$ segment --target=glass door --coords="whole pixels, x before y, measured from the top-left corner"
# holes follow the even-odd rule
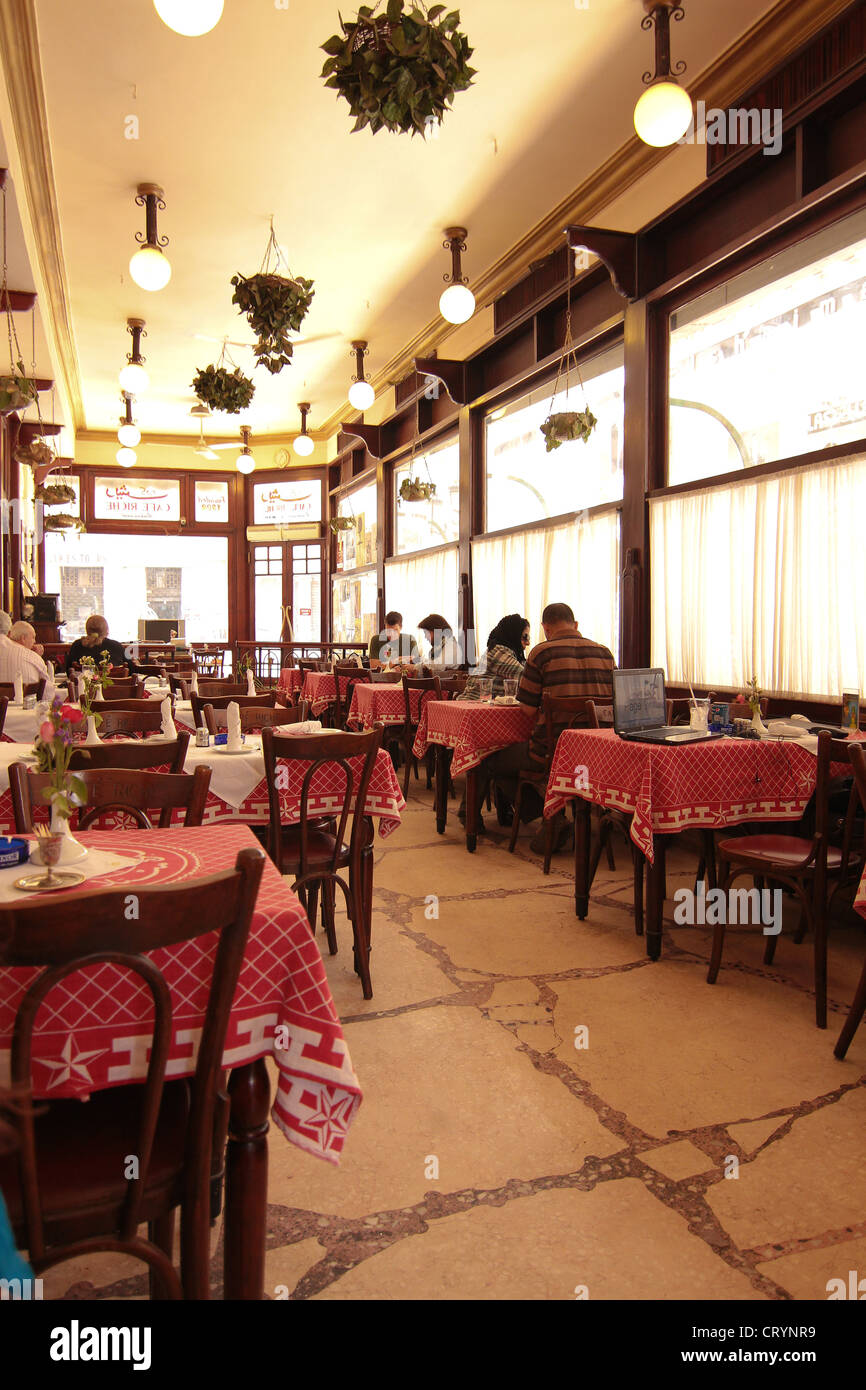
[[[322,541],[254,545],[253,549],[254,621],[255,641],[262,643],[290,640],[290,634],[284,622],[286,616],[290,619],[294,641],[322,642]]]

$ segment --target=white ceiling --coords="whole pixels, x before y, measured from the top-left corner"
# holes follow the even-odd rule
[[[368,370],[373,375],[433,318],[449,258],[441,246],[444,226],[460,222],[470,229],[465,268],[471,277],[489,266],[632,135],[631,111],[652,58],[652,36],[641,31],[642,0],[591,0],[585,9],[573,0],[463,0],[460,9],[479,73],[471,90],[458,95],[437,139],[426,142],[384,132],[351,134],[347,107],[321,82],[322,44],[337,28],[337,3],[321,0],[226,0],[224,16],[212,34],[195,39],[177,36],[160,21],[150,0],[37,0],[39,38],[67,277],[89,430],[115,430],[119,408],[117,374],[130,344],[124,326],[130,314],[146,318],[150,391],[135,408],[144,433],[193,434],[191,381],[196,368],[216,359],[222,337],[250,341],[249,329],[231,304],[230,276],[259,269],[271,216],[294,273],[314,278],[317,293],[302,332],[339,336],[296,349],[295,364],[275,377],[256,369],[256,399],[244,417],[258,435],[296,429],[298,401],[312,401],[311,429],[342,407],[354,368],[348,349],[351,338],[369,338]],[[772,0],[686,0],[686,19],[672,26],[673,57],[686,59],[692,79],[772,6]],[[140,180],[161,183],[168,204],[159,219],[174,273],[166,290],[151,296],[134,285],[126,267],[145,217],[133,200]],[[221,416],[210,433],[234,434],[237,420]],[[124,139],[125,118],[138,116],[140,139]],[[234,357],[249,372],[253,358],[242,349]]]

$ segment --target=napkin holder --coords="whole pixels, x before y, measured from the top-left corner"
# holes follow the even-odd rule
[[[30,856],[30,846],[28,841],[18,838],[0,837],[0,868],[10,868],[28,861]]]

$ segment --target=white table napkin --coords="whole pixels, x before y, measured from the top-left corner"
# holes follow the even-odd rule
[[[54,663],[50,661],[46,661],[46,667],[48,675],[48,679],[51,683],[54,681],[55,671]]]
[[[13,703],[19,707],[23,705],[23,679],[21,673],[16,673],[13,678]]]
[[[240,709],[237,703],[233,701],[227,706],[226,714],[227,734],[227,747],[231,749],[237,749],[241,747],[241,726]]]
[[[248,669],[246,674],[247,684],[247,694],[254,696],[256,693],[253,674],[251,669]]]
[[[177,737],[177,730],[172,715],[170,698],[166,697],[161,704],[162,732],[163,738],[174,741]]]
[[[190,690],[191,694],[199,695],[197,671],[193,670],[190,682]]]

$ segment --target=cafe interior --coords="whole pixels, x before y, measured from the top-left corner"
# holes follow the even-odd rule
[[[0,315],[0,1270],[2,1297],[140,1304],[181,1300],[740,1302],[754,1307],[866,1296],[866,990],[866,627],[857,615],[866,507],[866,3],[862,0],[555,0],[331,6],[320,0],[0,0]]]

